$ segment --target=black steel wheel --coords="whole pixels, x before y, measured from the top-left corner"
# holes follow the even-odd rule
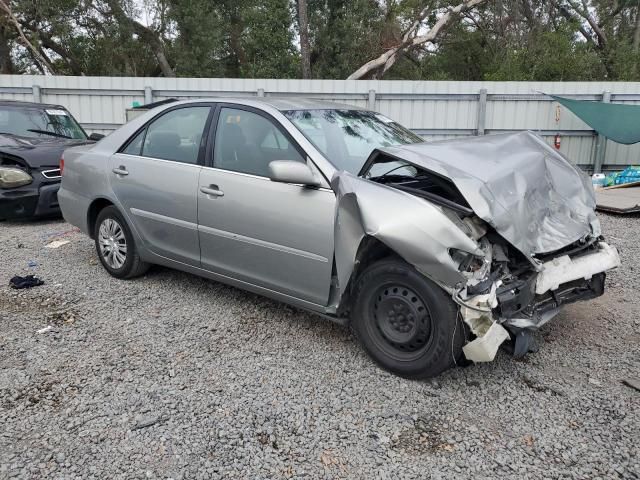
[[[432,377],[453,366],[461,356],[465,332],[458,317],[456,305],[442,289],[415,270],[412,266],[399,259],[394,258],[379,261],[367,267],[357,281],[351,321],[355,332],[366,350],[378,364],[384,368],[407,378],[427,378]]]

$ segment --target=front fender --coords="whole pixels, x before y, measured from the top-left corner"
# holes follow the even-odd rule
[[[458,269],[458,265],[450,258],[449,249],[454,248],[482,256],[484,254],[477,244],[470,238],[434,204],[405,192],[355,176],[346,172],[337,172],[332,179],[332,186],[337,196],[334,233],[336,266],[339,294],[338,299],[342,298],[353,272],[359,245],[366,236],[370,236],[382,242],[422,273],[446,290],[451,292],[458,286],[465,283],[465,279]]]

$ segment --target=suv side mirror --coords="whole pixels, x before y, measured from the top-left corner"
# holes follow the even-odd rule
[[[277,182],[296,184],[301,184],[307,186],[319,186],[320,182],[315,177],[311,169],[304,163],[298,161],[286,160],[277,160],[275,161],[271,161],[268,166],[269,172],[269,177],[272,181]]]
[[[89,140],[98,141],[105,137],[105,135],[98,133],[94,133],[96,132],[92,133],[91,133],[88,138]]]

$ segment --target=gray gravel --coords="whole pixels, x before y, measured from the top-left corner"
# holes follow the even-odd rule
[[[0,361],[0,478],[454,478],[638,478],[640,467],[640,392],[620,383],[622,379],[640,376],[640,242],[640,218],[601,217],[606,234],[621,250],[624,267],[609,276],[607,295],[589,303],[572,305],[539,333],[540,352],[517,362],[501,352],[494,363],[453,370],[430,382],[411,382],[379,370],[362,351],[348,330],[276,302],[186,274],[159,268],[134,281],[112,280],[97,262],[91,241],[61,221],[0,223]],[[27,291],[15,292],[6,286],[11,275],[37,273],[47,284]],[[71,241],[55,250],[43,246],[55,238]],[[49,324],[54,328],[44,333],[35,333]]]

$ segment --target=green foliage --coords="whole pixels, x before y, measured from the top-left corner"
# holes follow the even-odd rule
[[[301,66],[296,8],[296,0],[3,0],[8,2],[33,46],[52,64],[57,74],[154,76],[167,73],[192,77],[253,77],[296,78],[301,76]],[[586,80],[640,80],[640,0],[587,0],[588,9],[584,10],[581,2],[565,0],[519,0],[514,2],[490,1],[451,22],[435,43],[402,50],[393,66],[385,75],[385,79],[489,80],[530,80],[553,81]],[[442,13],[444,6],[457,4],[461,0],[307,0],[312,76],[316,78],[345,78],[368,61],[401,44],[404,34],[423,9],[428,13],[420,30],[424,34]],[[0,64],[2,72],[36,72],[44,70],[36,55],[18,41],[15,29],[6,18],[0,16],[0,52],[11,52]],[[598,25],[597,32],[587,20],[589,14]]]

